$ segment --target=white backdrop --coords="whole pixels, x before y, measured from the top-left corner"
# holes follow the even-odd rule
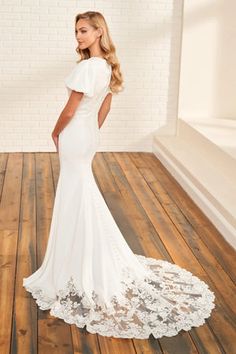
[[[0,148],[0,152],[55,151],[55,147],[51,138],[51,132],[68,98],[63,79],[70,71],[78,58],[75,49],[77,45],[74,35],[74,19],[77,13],[92,10],[100,11],[104,15],[114,42],[124,78],[124,91],[118,95],[113,95],[112,108],[101,129],[101,138],[100,151],[151,151],[153,133],[165,125],[167,134],[174,134],[176,126],[179,77],[179,63],[181,39],[182,13],[182,0],[151,0],[147,2],[134,0],[92,1],[56,0],[23,0],[1,1],[1,12],[0,31],[1,35],[0,68],[1,77],[0,84]]]

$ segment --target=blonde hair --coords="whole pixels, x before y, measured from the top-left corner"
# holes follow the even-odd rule
[[[120,70],[120,65],[117,57],[115,51],[115,47],[110,36],[108,27],[106,23],[105,19],[101,13],[93,11],[88,11],[83,13],[76,15],[75,20],[75,28],[77,23],[80,19],[84,19],[88,20],[89,24],[96,29],[101,28],[102,30],[102,34],[100,37],[100,45],[101,49],[104,53],[103,57],[104,57],[111,66],[112,70],[111,80],[109,86],[110,90],[114,93],[118,93],[124,89],[123,85],[123,78],[122,74]],[[78,63],[79,61],[90,58],[88,49],[79,49],[79,45],[76,49],[76,51],[82,58],[76,62]]]

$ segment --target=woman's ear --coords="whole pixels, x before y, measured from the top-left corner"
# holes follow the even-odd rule
[[[98,28],[97,30],[98,34],[98,37],[101,37],[99,36],[103,34],[102,28]]]

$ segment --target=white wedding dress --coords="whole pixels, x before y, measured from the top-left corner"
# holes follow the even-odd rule
[[[104,58],[92,57],[76,64],[71,73],[66,77],[65,82],[69,96],[72,90],[85,93],[72,119],[59,136],[59,149],[60,171],[55,198],[49,237],[45,256],[42,264],[38,270],[23,280],[23,285],[34,297],[40,309],[45,310],[50,309],[50,314],[81,328],[85,326],[88,332],[108,336],[124,338],[148,338],[151,333],[156,338],[175,335],[182,329],[186,331],[203,324],[215,306],[214,302],[215,296],[206,283],[188,271],[170,262],[134,254],[129,247],[117,225],[96,183],[92,170],[92,161],[97,149],[99,140],[98,111],[109,90],[109,84],[111,76],[111,67]]]

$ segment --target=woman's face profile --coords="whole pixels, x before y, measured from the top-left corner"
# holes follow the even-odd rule
[[[97,32],[85,19],[81,19],[76,23],[75,30],[75,35],[79,45],[79,49],[85,49],[91,46],[99,37]]]

